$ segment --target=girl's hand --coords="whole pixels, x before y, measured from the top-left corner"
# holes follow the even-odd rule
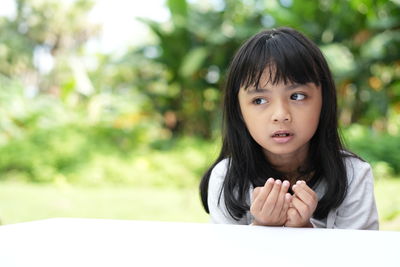
[[[253,192],[252,199],[252,203],[250,209],[251,213],[255,219],[253,223],[254,225],[275,226],[282,226],[286,222],[287,218],[287,212],[289,207],[290,199],[290,194],[287,192],[290,185],[289,181],[284,181],[283,183],[279,180],[274,180],[273,178],[269,178],[263,187],[256,187]]]
[[[312,227],[310,219],[315,210],[317,206],[318,201],[317,194],[309,187],[307,185],[304,181],[298,181],[292,188],[294,192],[287,214],[287,220],[284,226],[293,227]]]

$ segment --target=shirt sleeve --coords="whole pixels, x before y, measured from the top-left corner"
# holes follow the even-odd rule
[[[210,177],[208,191],[208,203],[210,218],[211,223],[222,224],[247,224],[245,216],[241,220],[237,221],[230,215],[225,205],[223,194],[220,196],[224,179],[227,171],[228,160],[224,159],[215,166],[212,171]]]
[[[371,167],[369,164],[358,159],[352,158],[347,158],[346,163],[347,173],[349,182],[346,196],[343,202],[336,211],[336,217],[333,228],[350,229],[360,229],[379,230],[379,223],[378,214],[375,201],[374,192],[374,182]]]

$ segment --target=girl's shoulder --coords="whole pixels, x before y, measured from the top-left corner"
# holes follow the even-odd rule
[[[353,153],[346,151],[342,151],[342,157],[344,161],[346,168],[353,168],[351,169],[362,167],[360,168],[365,168],[370,167],[370,164],[363,159],[357,155]]]
[[[229,159],[227,157],[216,164],[213,168],[211,174],[210,179],[222,179],[225,177],[228,167],[229,163]]]
[[[352,154],[348,152],[344,152],[343,155],[343,159],[344,161],[349,184],[356,183],[367,180],[369,180],[373,179],[372,174],[372,169],[370,164],[361,158],[354,154]]]
[[[226,175],[229,164],[229,160],[230,159],[226,158],[217,163],[213,168],[210,175],[209,180],[209,196],[215,194],[213,193],[217,193],[221,192]]]

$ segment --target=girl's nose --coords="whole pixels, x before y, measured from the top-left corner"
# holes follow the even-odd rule
[[[291,122],[292,119],[291,116],[289,109],[282,103],[281,104],[277,104],[274,110],[272,117],[273,122],[277,123],[286,122]]]

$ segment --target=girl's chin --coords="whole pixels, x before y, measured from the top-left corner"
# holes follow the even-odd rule
[[[295,150],[268,150],[264,149],[264,154],[266,154],[268,156],[290,156],[294,154],[295,154]]]
[[[307,144],[299,147],[300,146],[296,146],[293,144],[288,144],[284,145],[273,145],[263,146],[263,150],[265,155],[268,157],[295,157],[297,158],[307,154],[308,149],[308,145]]]

